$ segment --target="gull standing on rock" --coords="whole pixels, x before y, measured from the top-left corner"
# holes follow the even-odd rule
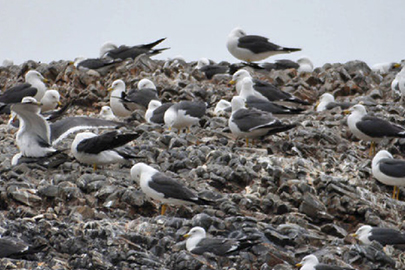
[[[163,124],[164,124],[164,115],[167,110],[168,109],[174,104],[172,103],[168,103],[162,104],[160,101],[156,100],[151,100],[145,113],[145,119],[148,123]]]
[[[78,133],[73,141],[71,145],[71,151],[73,155],[79,162],[93,165],[95,171],[98,165],[102,165],[114,163],[122,163],[128,159],[137,157],[131,153],[120,148],[129,142],[139,137],[139,133],[119,134],[116,130],[99,135],[89,132]]]
[[[352,268],[346,268],[333,265],[324,264],[319,262],[318,258],[314,255],[312,254],[304,257],[301,261],[301,262],[296,264],[297,267],[301,267],[300,270],[355,270]]]
[[[143,163],[137,163],[132,167],[130,172],[131,176],[139,185],[141,189],[145,194],[146,196],[159,201],[163,203],[161,211],[162,216],[166,210],[166,204],[180,205],[191,204],[203,205],[208,204],[208,202],[200,198],[192,191],[178,182],[155,169],[154,168]]]
[[[385,228],[373,227],[369,225],[363,225],[354,233],[350,235],[359,240],[362,244],[369,245],[374,241],[380,242],[379,243],[384,246],[387,245],[405,245],[405,233],[401,233],[400,231],[393,229],[389,228]]]
[[[185,127],[189,131],[190,127],[198,123],[201,118],[205,115],[206,111],[206,105],[204,102],[182,101],[173,105],[167,109],[164,115],[164,119],[165,125],[170,129],[175,128],[179,131]]]
[[[53,110],[59,105],[61,105],[60,99],[60,95],[58,91],[56,90],[47,90],[41,100],[41,113]]]
[[[114,114],[119,117],[127,117],[131,115],[133,111],[128,108],[122,101],[126,89],[125,83],[123,80],[119,79],[114,81],[111,86],[111,87],[107,90],[111,92],[110,97],[110,106]]]
[[[367,114],[366,108],[362,104],[358,104],[345,111],[345,113],[350,113],[348,120],[347,119],[349,128],[354,135],[358,138],[364,141],[371,141],[370,156],[372,156],[375,152],[375,144],[381,141],[385,137],[394,137],[405,138],[405,129],[398,125],[389,122],[383,119],[378,118]]]
[[[255,95],[255,91],[253,87],[253,81],[251,77],[247,77],[242,80],[242,88],[239,94],[239,96],[244,98],[246,103],[247,107],[251,108],[255,108],[264,111],[270,112],[274,114],[297,114],[303,111],[305,109],[297,108],[291,108],[271,102],[267,98],[263,97],[259,97]]]
[[[392,198],[396,198],[398,201],[400,191],[398,186],[405,186],[405,160],[398,159],[394,159],[392,155],[388,151],[384,150],[380,150],[375,156],[372,161],[372,173],[375,178],[383,184],[393,186],[393,193]]]
[[[245,106],[245,100],[241,97],[237,96],[232,99],[231,103],[232,109],[232,113],[228,122],[228,125],[232,133],[237,137],[242,137],[246,138],[246,144],[249,145],[249,138],[254,139],[263,137],[275,134],[281,132],[286,131],[296,126],[296,124],[284,124],[277,119],[273,117],[271,113],[255,109],[247,109]]]
[[[167,38],[163,38],[151,43],[132,46],[121,45],[119,47],[114,44],[110,42],[105,43],[100,49],[100,53],[101,57],[109,57],[113,59],[119,59],[124,60],[128,58],[134,59],[138,56],[142,54],[147,54],[145,55],[152,56],[158,54],[165,50],[170,48],[152,49],[157,45],[164,41]]]
[[[123,95],[122,102],[126,107],[132,111],[139,109],[146,110],[151,100],[159,100],[157,90],[155,84],[151,80],[143,78],[145,79],[140,80],[137,85],[137,89],[133,89],[127,92],[129,93],[127,95],[124,91]]]
[[[255,79],[252,79],[253,83],[254,95],[260,98],[265,98],[271,101],[287,101],[301,104],[305,105],[309,105],[310,103],[295,97],[289,93],[282,91],[272,84],[267,82]],[[243,79],[246,78],[252,78],[250,74],[247,70],[241,69],[234,73],[232,79],[229,83],[231,84],[235,84],[236,91],[239,95],[242,89]]]
[[[251,247],[258,244],[258,242],[253,240],[245,239],[214,238],[210,238],[206,237],[206,231],[201,227],[198,226],[191,229],[184,237],[187,238],[186,245],[186,249],[190,252],[194,254],[201,255],[207,252],[213,253],[218,256],[225,256],[233,254],[238,251]]]
[[[10,113],[10,104],[15,103],[21,102],[24,97],[33,97],[36,101],[40,101],[44,95],[46,91],[46,87],[45,83],[49,81],[43,77],[39,72],[34,70],[29,70],[25,75],[25,83],[16,85],[6,90],[0,97],[0,103],[6,104],[0,109],[0,113]]]
[[[339,107],[344,110],[348,109],[354,105],[356,105],[354,103],[346,102],[336,102],[334,97],[332,94],[328,93],[325,93],[321,95],[319,102],[316,106],[316,111],[318,112],[328,110],[330,110],[336,107]]]
[[[238,28],[233,29],[228,36],[227,45],[228,51],[236,58],[243,61],[250,62],[260,61],[265,59],[273,55],[284,53],[289,53],[302,50],[298,48],[288,48],[279,46],[268,41],[269,39],[261,36],[253,35],[247,35],[242,29]]]

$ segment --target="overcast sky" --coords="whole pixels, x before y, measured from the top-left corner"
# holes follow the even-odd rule
[[[19,64],[30,59],[43,62],[49,62],[55,60],[73,60],[76,56],[98,57],[100,46],[107,41],[112,41],[117,44],[133,45],[152,42],[162,37],[168,37],[159,47],[171,47],[171,49],[154,58],[167,59],[181,54],[188,62],[204,57],[217,61],[239,62],[226,50],[226,37],[234,27],[239,26],[249,34],[256,34],[268,37],[272,42],[282,46],[303,48],[301,52],[267,58],[268,63],[280,58],[296,60],[304,55],[310,57],[317,67],[325,63],[344,62],[356,59],[364,60],[370,65],[383,62],[399,61],[405,58],[405,34],[402,28],[405,23],[405,0],[341,0],[337,1],[319,0],[281,0],[277,1],[263,0],[252,1],[242,0],[201,0],[197,1],[189,0],[162,1],[148,0],[141,1],[119,0],[110,1],[94,0],[71,0],[65,1],[33,0],[0,0],[0,64],[5,59],[10,59]]]

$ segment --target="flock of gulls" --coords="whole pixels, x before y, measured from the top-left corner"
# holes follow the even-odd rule
[[[60,104],[60,96],[58,91],[46,88],[47,81],[38,71],[30,70],[25,75],[25,83],[16,85],[4,91],[0,97],[0,113],[11,114],[10,126],[18,126],[15,141],[20,152],[14,156],[11,163],[15,165],[30,159],[45,158],[61,151],[56,148],[56,144],[72,132],[78,132],[71,145],[71,153],[78,162],[91,165],[96,169],[98,165],[124,162],[138,157],[127,144],[139,137],[139,133],[121,133],[115,129],[124,125],[120,120],[130,116],[136,110],[143,110],[146,122],[163,125],[170,130],[175,129],[179,132],[186,130],[190,133],[190,127],[198,124],[201,118],[206,114],[207,104],[201,101],[181,101],[177,103],[161,103],[153,81],[146,79],[140,80],[135,90],[128,90],[123,79],[115,80],[109,88],[110,96],[110,106],[104,106],[100,113],[103,119],[83,116],[69,117],[52,122],[48,118]],[[310,105],[308,101],[300,99],[279,89],[271,83],[254,79],[246,69],[240,69],[233,72],[231,84],[235,84],[236,94],[231,101],[222,100],[216,104],[215,113],[230,111],[229,129],[236,138],[244,138],[248,147],[249,141],[260,140],[274,134],[295,128],[298,124],[278,119],[275,115],[297,114],[305,110],[300,107],[292,107],[281,105],[274,101],[287,101],[291,104]],[[361,104],[336,102],[332,94],[324,93],[315,110],[322,111],[340,107],[350,114],[347,120],[349,129],[357,138],[371,143],[370,156],[374,156],[372,160],[372,172],[374,177],[383,184],[393,186],[393,198],[399,199],[400,187],[405,185],[405,160],[395,159],[387,150],[381,150],[375,154],[375,144],[387,137],[405,138],[405,128],[380,118],[367,114],[366,107]],[[138,184],[147,197],[162,203],[161,214],[165,213],[166,205],[181,205],[186,204],[203,205],[210,204],[184,185],[154,168],[152,164],[138,162],[130,169],[130,175]],[[266,69],[255,63],[276,54],[296,52],[302,49],[284,47],[271,43],[267,38],[255,35],[247,35],[241,28],[236,28],[229,34],[226,46],[232,55],[246,64]],[[209,238],[203,227],[194,227],[185,236],[187,250],[194,254],[212,253],[218,256],[226,256],[260,243],[249,239]],[[101,49],[99,58],[87,59],[76,59],[75,66],[79,69],[98,69],[130,58],[134,59],[143,54],[153,56],[169,48],[157,49],[153,48],[166,39],[160,39],[152,43],[133,46],[117,46],[111,43],[104,44]],[[364,225],[351,235],[367,246],[374,240],[383,245],[405,245],[405,234],[393,229],[379,228]],[[312,254],[303,258],[297,266],[304,270],[336,270],[345,268],[320,263],[317,257]],[[7,238],[0,238],[0,257],[8,256],[9,252],[5,251],[24,252],[28,247]],[[211,79],[214,74],[231,72],[228,68],[220,65],[213,65],[206,59],[201,59],[197,66]],[[392,90],[405,93],[405,67],[392,82]],[[298,71],[311,72],[314,67],[307,57],[298,61]],[[102,129],[102,128],[115,130],[99,134],[88,131]],[[288,62],[280,62],[279,65],[288,65]]]

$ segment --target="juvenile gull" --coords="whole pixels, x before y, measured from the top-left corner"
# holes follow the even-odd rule
[[[10,113],[10,104],[15,103],[21,102],[24,97],[34,97],[37,101],[41,100],[44,95],[46,90],[46,86],[44,83],[49,81],[43,77],[39,72],[34,70],[29,70],[25,75],[25,83],[18,84],[6,90],[0,97],[0,104],[5,104],[0,108],[0,113]]]
[[[296,264],[297,267],[301,267],[300,270],[353,270],[353,268],[346,268],[333,265],[331,265],[320,263],[316,256],[311,254],[304,257],[301,261],[301,262]]]
[[[259,243],[258,242],[246,239],[242,239],[216,238],[210,238],[206,237],[206,231],[201,227],[194,227],[185,235],[183,236],[187,238],[186,245],[186,249],[190,252],[194,254],[201,255],[207,252],[213,253],[218,256],[225,256],[233,254],[237,251],[251,247]]]
[[[201,118],[205,115],[206,111],[206,103],[202,102],[182,101],[178,103],[173,105],[167,109],[164,115],[164,120],[165,124],[169,129],[174,128],[178,129],[179,131],[184,128],[189,129],[193,125],[197,124]]]
[[[122,45],[118,47],[116,45],[114,49],[111,43],[109,48],[106,44],[104,44],[104,49],[102,46],[101,55],[104,51],[103,57],[109,57],[115,59],[120,59],[124,60],[128,58],[130,58],[134,59],[138,56],[142,54],[145,54],[150,56],[158,54],[165,50],[169,49],[167,48],[157,49],[153,49],[154,47],[166,39],[165,37],[154,42],[148,44],[144,44],[132,46],[130,46]]]
[[[380,242],[379,243],[384,246],[387,245],[405,245],[405,233],[401,233],[400,231],[394,229],[388,228],[373,227],[369,225],[362,225],[354,234],[350,234],[359,240],[362,244],[369,245],[374,241]]]
[[[261,138],[267,136],[275,134],[279,132],[286,131],[296,126],[295,124],[284,124],[277,119],[273,117],[271,113],[255,109],[247,109],[245,106],[245,102],[242,97],[236,96],[231,100],[232,108],[232,113],[228,122],[228,125],[232,133],[237,137],[242,137],[246,138],[246,143],[248,146],[249,139]]]
[[[228,36],[227,45],[228,51],[235,57],[243,61],[250,62],[260,61],[274,55],[282,53],[288,53],[302,50],[298,48],[288,48],[279,46],[268,41],[269,39],[261,36],[253,35],[247,35],[243,30],[239,28],[234,28]]]
[[[250,108],[255,108],[264,111],[270,112],[274,114],[297,114],[303,111],[305,109],[297,108],[291,108],[281,105],[279,105],[270,101],[266,98],[261,96],[255,95],[255,91],[253,87],[253,81],[251,77],[245,77],[242,81],[242,88],[239,94],[239,96],[244,98],[246,102],[246,106]]]
[[[95,171],[98,165],[102,165],[114,163],[122,163],[128,159],[137,157],[133,153],[126,151],[121,147],[140,136],[138,133],[120,134],[116,131],[112,131],[99,135],[89,132],[83,132],[77,134],[71,145],[71,151],[73,155],[79,162],[93,165]]]
[[[266,98],[270,101],[287,101],[301,104],[305,105],[309,105],[310,103],[306,101],[298,99],[289,93],[282,91],[272,84],[261,80],[253,79],[254,85],[253,84],[254,94],[258,97]],[[235,85],[237,93],[239,94],[242,88],[242,83],[243,79],[247,77],[251,78],[250,74],[247,70],[241,69],[234,73],[232,79],[230,83]]]
[[[337,102],[332,94],[328,93],[325,93],[321,95],[318,105],[316,107],[316,111],[318,112],[328,110],[330,110],[334,108],[339,107],[344,110],[348,109],[352,106],[356,104],[348,102]]]
[[[191,204],[204,205],[208,203],[205,200],[201,199],[192,191],[182,184],[169,177],[144,163],[137,163],[132,167],[130,172],[131,176],[138,184],[147,197],[154,199],[163,203],[161,211],[162,216],[166,210],[166,204],[178,205]]]
[[[162,104],[160,101],[156,100],[151,100],[145,113],[145,120],[149,123],[164,124],[164,115],[168,108],[169,108],[174,104],[172,103],[168,103]]]
[[[384,150],[380,150],[375,156],[372,161],[372,173],[375,178],[383,184],[393,186],[393,193],[392,198],[396,198],[398,201],[400,191],[398,186],[405,186],[405,160],[398,159],[394,159],[392,155],[388,151]]]
[[[354,135],[358,138],[365,141],[371,141],[370,156],[375,152],[375,143],[381,141],[385,137],[396,137],[405,138],[405,129],[398,125],[391,123],[387,121],[367,114],[366,108],[362,104],[357,104],[350,108],[346,113],[351,113],[348,118],[348,124],[349,128]]]

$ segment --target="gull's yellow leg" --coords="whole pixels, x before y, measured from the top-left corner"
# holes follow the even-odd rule
[[[164,215],[166,211],[167,207],[164,203],[161,207],[161,215]]]
[[[97,164],[94,163],[93,166],[93,170],[96,171],[97,169]]]
[[[246,145],[248,148],[249,144],[249,138],[246,138]]]

